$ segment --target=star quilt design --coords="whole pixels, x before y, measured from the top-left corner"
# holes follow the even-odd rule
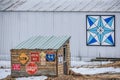
[[[113,15],[88,15],[86,16],[87,28],[86,27],[87,35],[87,39],[86,42],[87,40],[87,45],[90,46],[90,45],[103,46],[115,46],[115,16]]]

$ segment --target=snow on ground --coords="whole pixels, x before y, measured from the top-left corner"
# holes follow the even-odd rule
[[[76,73],[79,73],[85,75],[91,75],[105,73],[120,73],[120,68],[106,67],[108,68],[72,68],[70,69]]]
[[[9,69],[0,69],[0,79],[2,79],[6,77],[11,74],[11,70]]]
[[[9,61],[0,61],[0,67],[9,68],[10,68],[11,62]]]
[[[110,63],[112,63],[108,61],[104,62],[106,61],[100,62],[91,62],[79,61],[71,61],[71,67],[79,67],[83,66],[81,67],[86,66],[94,66],[94,67],[98,65],[101,65]]]
[[[16,80],[43,80],[47,79],[47,76],[33,76],[31,77],[26,77],[16,78]]]

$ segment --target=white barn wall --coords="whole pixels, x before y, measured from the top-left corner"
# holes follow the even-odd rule
[[[70,35],[71,37],[71,56],[74,57],[74,60],[80,60],[82,56],[82,60],[88,60],[92,58],[98,57],[99,55],[103,57],[119,57],[120,55],[120,44],[120,38],[119,33],[120,28],[119,25],[120,25],[119,21],[120,17],[119,13],[111,13],[87,12],[0,12],[0,51],[0,55],[7,54],[10,56],[10,49],[14,48],[16,45],[32,36],[41,35]],[[97,46],[86,46],[86,15],[115,15],[115,21],[116,19],[115,25],[116,35],[115,40],[116,38],[116,45],[115,47]]]

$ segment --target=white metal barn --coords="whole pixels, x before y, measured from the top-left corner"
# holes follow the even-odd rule
[[[92,58],[99,57],[97,56],[106,57],[120,57],[120,30],[120,0],[0,0],[0,56],[5,55],[9,55],[10,57],[10,49],[14,48],[16,45],[25,40],[33,36],[40,35],[57,35],[55,36],[64,35],[70,35],[71,37],[70,46],[71,50],[71,54],[72,60],[89,60]],[[92,32],[94,33],[88,34],[90,33],[88,32],[93,30],[88,30],[89,25],[93,27],[94,27],[100,24],[100,25],[104,27],[107,26],[108,28],[108,25],[104,25],[105,22],[109,24],[112,26],[112,28],[111,33],[107,35],[107,30],[109,30],[110,29],[106,28],[104,30],[99,27],[101,29],[96,29],[97,33]],[[111,43],[112,44],[102,43],[102,40],[103,38],[105,42]],[[100,23],[96,24],[93,23],[97,20],[97,18]],[[114,17],[114,19],[110,18],[106,19],[106,18],[110,16]],[[112,19],[111,22],[109,23],[109,19]],[[89,41],[86,39],[91,39],[91,41]],[[106,21],[102,23],[102,20]],[[111,42],[107,41],[111,39]],[[94,43],[92,42],[97,42],[98,40],[98,43]],[[97,35],[97,37],[95,36],[93,35]],[[99,40],[101,41],[99,44]],[[105,34],[102,33],[105,32]],[[89,37],[92,36],[92,38]],[[104,37],[108,36],[107,37],[107,38]],[[87,40],[88,41],[88,45],[87,42]],[[92,19],[90,18],[93,17]],[[101,32],[98,31],[103,31]]]

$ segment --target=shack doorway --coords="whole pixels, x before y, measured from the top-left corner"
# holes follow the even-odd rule
[[[66,60],[67,56],[66,57],[67,53],[67,49],[65,45],[63,48],[63,66],[64,74],[67,75],[67,69],[68,71],[67,66],[67,58]]]

